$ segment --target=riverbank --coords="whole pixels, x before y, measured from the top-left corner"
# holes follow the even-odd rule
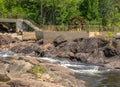
[[[62,36],[58,36],[57,38],[52,41],[52,43],[43,44],[43,40],[35,41],[37,42],[24,41],[20,42],[20,41],[15,42],[10,44],[8,48],[8,46],[2,46],[6,48],[1,48],[3,49],[10,50],[16,53],[21,53],[26,54],[31,56],[44,57],[49,57],[58,59],[62,60],[67,59],[68,61],[72,61],[84,63],[89,64],[94,64],[98,65],[115,69],[119,69],[120,67],[120,47],[119,40],[113,39],[95,38],[78,38],[71,41],[67,40],[63,37]]]
[[[74,76],[74,72],[68,69],[55,64],[46,63],[39,59],[31,57],[15,56],[17,57],[7,58],[1,58],[0,61],[0,87],[85,87],[85,82],[81,80],[76,79]]]
[[[43,40],[35,41],[34,43],[33,41],[20,41],[20,40],[14,38],[14,39],[9,37],[9,36],[1,36],[0,43],[1,44],[1,51],[3,51],[4,50],[4,52],[11,51],[14,52],[15,54],[20,54],[20,56],[17,55],[16,57],[8,58],[8,60],[6,60],[7,58],[4,60],[4,59],[1,59],[1,63],[3,64],[1,66],[4,66],[5,63],[5,67],[4,68],[7,67],[8,68],[8,66],[14,69],[15,68],[15,70],[12,71],[13,74],[9,74],[11,70],[5,70],[5,72],[2,75],[5,74],[4,76],[6,76],[6,72],[7,72],[7,75],[10,80],[11,78],[15,78],[15,82],[13,81],[14,79],[11,80],[6,82],[6,83],[1,82],[1,84],[9,85],[8,87],[13,87],[9,85],[9,82],[11,83],[12,80],[12,84],[17,84],[17,85],[23,84],[25,79],[28,80],[28,84],[32,86],[32,84],[39,84],[39,85],[42,85],[43,87],[51,87],[54,86],[54,87],[85,87],[85,84],[87,84],[83,80],[77,79],[74,77],[75,73],[73,72],[74,70],[69,70],[68,68],[75,68],[76,71],[78,70],[80,74],[80,72],[82,72],[81,69],[84,69],[84,65],[83,68],[81,68],[81,65],[78,65],[78,64],[85,64],[85,68],[87,66],[89,70],[92,67],[93,68],[93,70],[101,71],[101,69],[114,69],[119,70],[120,69],[120,44],[119,44],[119,40],[116,40],[116,39],[104,39],[104,38],[78,38],[71,41],[65,39],[63,36],[58,36],[56,39],[53,40],[52,43],[43,44]],[[45,58],[46,57],[48,60],[54,61],[55,60],[63,61],[65,60],[71,63],[70,64],[74,62],[75,64],[72,65],[67,64],[67,63],[63,65],[66,66],[65,68],[61,67],[59,64],[59,61],[55,62],[56,64],[47,63],[41,60],[40,60],[40,58]],[[35,72],[39,72],[39,69],[41,70],[38,66],[43,66],[45,69],[46,71],[45,73],[38,75]],[[17,77],[18,74],[15,77],[13,72],[18,72],[18,73],[25,70],[25,72],[22,73],[20,73],[20,76]],[[17,79],[22,79],[23,82],[22,83],[18,83],[18,80],[17,83],[16,83],[16,77]],[[34,67],[31,74],[27,71],[32,70],[30,69],[31,66]],[[25,66],[24,65],[29,64],[30,66],[29,69],[27,68],[24,69]],[[49,83],[50,85],[49,86],[44,84],[45,84]],[[41,78],[45,78],[45,83],[44,83],[44,79],[41,79]],[[20,71],[15,71],[20,68]],[[25,74],[25,76],[29,76],[24,78],[24,74]],[[35,85],[33,87],[40,87]],[[35,82],[35,83],[33,83],[31,84],[31,81],[33,82]],[[44,69],[42,68],[42,71],[44,71]],[[29,87],[29,86],[24,86],[24,87]],[[7,55],[4,55],[5,58]],[[37,58],[39,58],[39,60],[37,60]],[[95,66],[91,66],[91,65],[95,65]],[[33,72],[33,70],[35,70],[35,72]],[[55,78],[59,78],[57,80]],[[50,78],[46,80],[46,78]],[[52,58],[53,60],[49,59]],[[36,57],[36,59],[33,58]],[[23,66],[20,65],[23,64]],[[51,66],[52,66],[52,69],[51,69]],[[22,78],[20,76],[23,76]],[[40,78],[37,78],[37,77],[40,77]],[[29,56],[28,58],[27,56]],[[21,63],[21,61],[23,62]],[[16,63],[18,63],[17,65]],[[68,68],[66,68],[67,66]],[[23,68],[24,70],[22,70]],[[11,75],[13,76],[11,77]],[[34,78],[33,80],[32,78]],[[54,78],[55,80],[53,80]],[[40,80],[40,82],[38,80]],[[41,82],[41,80],[43,81]],[[38,83],[36,83],[37,81]],[[37,65],[37,68],[36,65]],[[9,75],[10,75],[10,78]],[[53,76],[53,77],[50,77]],[[15,64],[14,63],[15,62]],[[30,78],[29,77],[30,76]],[[64,80],[63,79],[64,78]]]

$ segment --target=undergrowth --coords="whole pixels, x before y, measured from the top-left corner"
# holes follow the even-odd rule
[[[45,71],[45,67],[37,65],[35,65],[29,70],[28,71],[28,72],[33,74],[36,75],[37,78],[39,74],[41,74],[45,73],[46,69]]]

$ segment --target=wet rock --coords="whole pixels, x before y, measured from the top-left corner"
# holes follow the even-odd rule
[[[117,51],[113,48],[107,47],[103,50],[105,57],[112,57],[118,55]]]
[[[58,36],[53,42],[55,47],[56,47],[62,43],[66,42],[67,40],[64,39],[63,36]]]
[[[88,62],[87,61],[88,54],[82,53],[79,53],[75,54],[75,58],[78,59],[76,60],[84,63]]]
[[[45,54],[43,49],[39,48],[35,50],[35,55],[39,57],[43,57],[44,55]]]

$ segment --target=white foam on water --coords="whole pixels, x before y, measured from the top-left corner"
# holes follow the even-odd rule
[[[62,61],[60,61],[60,64],[70,64],[70,62],[66,60]]]
[[[67,60],[63,61],[56,59],[45,57],[41,58],[39,59],[41,59],[51,63],[55,63],[59,64],[64,67],[67,68],[71,69],[72,70],[77,73],[80,73],[89,74],[93,75],[97,73],[101,73],[101,71],[99,71],[99,66],[92,65],[80,64],[73,64],[68,61]]]
[[[85,74],[96,75],[96,74],[101,73],[101,71],[90,69],[88,70],[72,70],[75,71],[77,73],[81,73]]]
[[[92,65],[80,64],[73,62],[75,63],[70,62],[66,60],[60,60],[56,58],[57,59],[45,57],[40,58],[42,57],[39,58],[47,62],[52,63],[58,64],[66,68],[68,68],[72,70],[77,73],[82,73],[93,74],[102,72],[99,70],[99,66]],[[3,58],[8,58],[12,56],[17,55],[10,51],[7,52],[0,52],[0,57]],[[27,56],[25,57],[29,57],[31,56]]]
[[[3,54],[5,55],[1,55],[1,57],[6,58],[10,56],[7,54]]]
[[[60,63],[60,60],[55,59],[46,57],[41,57],[43,58],[39,58],[41,59],[51,63]]]
[[[2,58],[6,58],[10,57],[14,55],[14,53],[10,51],[6,52],[2,51],[4,52],[0,52],[0,57]]]
[[[89,65],[85,65],[81,64],[81,65],[67,64],[61,64],[61,66],[70,68],[72,70],[77,73],[91,74],[91,75],[99,73],[101,73],[101,71],[99,71],[99,66],[95,66],[91,65],[93,66]]]

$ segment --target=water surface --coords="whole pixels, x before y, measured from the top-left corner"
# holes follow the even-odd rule
[[[70,62],[66,60],[58,60],[58,59],[43,57],[45,58],[39,58],[47,62],[57,64],[62,66],[66,68],[68,68],[74,71],[75,72],[76,72],[75,76],[77,79],[81,79],[86,81],[87,84],[85,85],[88,87],[120,87],[120,70],[118,69],[119,70],[115,69],[112,69],[100,66],[89,64],[85,64],[77,62]],[[14,54],[13,52],[12,52],[0,52],[0,58],[10,58],[15,55]],[[28,57],[30,56],[25,56]]]

